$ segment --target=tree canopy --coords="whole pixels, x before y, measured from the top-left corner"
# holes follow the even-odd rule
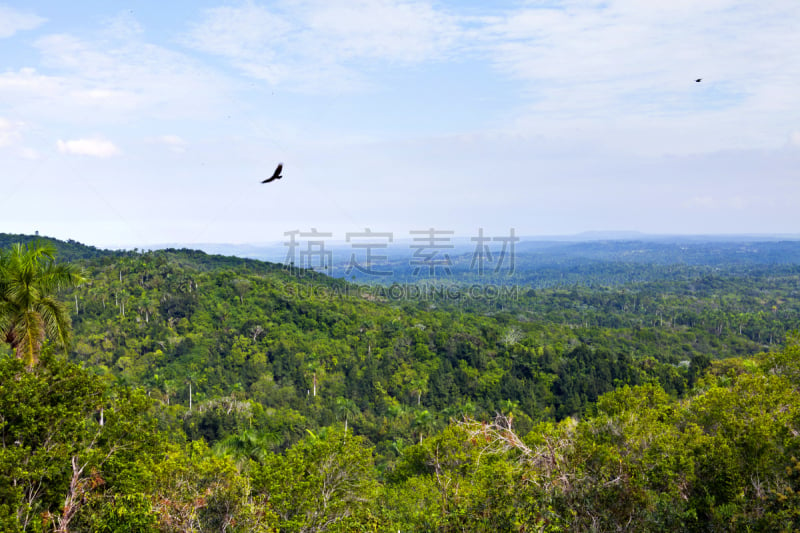
[[[309,271],[182,250],[112,254],[82,260],[83,280],[74,265],[67,282],[29,282],[27,292],[48,295],[72,322],[74,341],[64,355],[54,351],[61,335],[36,343],[38,363],[0,349],[0,528],[4,531],[146,531],[529,531],[790,530],[800,528],[800,334],[790,334],[798,313],[797,278],[777,267],[767,276],[742,276],[729,269],[683,282],[658,280],[615,287],[567,286],[526,290],[510,300],[391,299],[375,291]],[[29,245],[3,251],[3,289],[57,267],[53,251]],[[3,305],[34,300],[4,297]]]

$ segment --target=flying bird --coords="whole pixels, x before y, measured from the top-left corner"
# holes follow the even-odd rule
[[[702,81],[702,78],[699,78],[694,81],[698,83]]]
[[[281,174],[283,166],[283,164],[279,163],[272,176],[262,181],[261,183],[268,183],[273,181],[277,179],[281,179],[283,177]]]

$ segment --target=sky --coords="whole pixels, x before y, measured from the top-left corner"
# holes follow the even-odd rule
[[[349,232],[385,232],[400,240],[419,230],[453,231],[455,236],[497,235],[565,235],[588,231],[635,231],[652,234],[799,234],[800,230],[800,14],[796,0],[547,0],[486,2],[474,0],[119,1],[0,1],[0,232],[48,235],[99,246],[128,247],[178,243],[268,243],[286,241],[289,231],[320,232],[340,241]],[[262,185],[280,161],[284,164],[283,179]]]

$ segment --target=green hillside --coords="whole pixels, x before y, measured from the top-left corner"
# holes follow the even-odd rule
[[[362,285],[272,263],[172,249],[149,252],[109,252],[57,241],[59,262],[66,256],[82,268],[85,283],[59,293],[72,319],[73,342],[66,357],[49,345],[36,365],[28,369],[7,350],[0,361],[0,429],[4,443],[0,460],[0,520],[4,530],[51,531],[65,523],[73,531],[279,530],[284,531],[484,530],[703,529],[709,524],[765,529],[796,527],[793,493],[797,482],[798,339],[782,342],[800,323],[797,266],[753,267],[748,273],[723,269],[685,281],[658,279],[619,286],[519,287],[500,293],[468,293],[468,284],[429,294]]]
[[[47,243],[54,246],[58,253],[58,259],[61,261],[72,261],[118,255],[119,252],[104,250],[72,240],[65,241],[45,236],[1,233],[0,234],[0,249],[5,249],[16,243],[21,243],[26,244],[37,241]]]

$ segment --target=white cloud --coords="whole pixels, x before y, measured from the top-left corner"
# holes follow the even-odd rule
[[[220,56],[248,76],[297,91],[337,93],[388,86],[392,81],[380,78],[386,65],[407,69],[400,75],[412,77],[416,66],[437,61],[493,67],[499,78],[471,80],[491,92],[498,82],[509,84],[515,109],[493,121],[499,130],[572,138],[579,137],[629,152],[658,154],[754,147],[771,148],[782,144],[800,105],[800,65],[787,50],[800,50],[800,16],[794,0],[776,0],[767,4],[745,0],[678,0],[670,3],[615,0],[601,3],[570,0],[524,3],[512,8],[486,7],[448,11],[443,3],[395,0],[361,0],[345,3],[314,0],[263,5],[254,2],[205,10],[182,41],[194,49]]]
[[[180,137],[176,135],[164,135],[153,139],[153,143],[154,142],[165,145],[172,151],[178,153],[184,153],[188,144],[185,140]]]
[[[95,157],[106,158],[121,154],[121,151],[112,142],[101,138],[85,138],[66,141],[58,140],[57,145],[59,152],[67,154],[84,155]]]
[[[13,36],[16,32],[33,29],[44,23],[46,19],[34,14],[23,12],[7,6],[0,5],[0,38],[5,38]]]
[[[312,0],[306,3],[303,15],[309,28],[336,56],[372,58],[413,63],[438,58],[454,44],[461,32],[456,19],[442,11],[437,11],[431,3],[391,0],[361,0],[345,3],[333,3],[328,1]]]
[[[755,75],[784,72],[784,66],[797,71],[796,62],[785,54],[786,46],[800,43],[795,30],[798,19],[796,4],[791,0],[778,0],[765,10],[764,4],[721,0],[703,2],[653,3],[611,0],[602,4],[578,2],[558,2],[542,7],[510,11],[495,19],[481,33],[487,46],[495,52],[493,59],[498,67],[509,74],[523,79],[564,84],[577,81],[589,84],[588,92],[612,83],[621,90],[643,87],[677,90],[687,82],[701,76],[708,83],[735,81],[747,82],[748,87],[762,84]]]
[[[56,78],[41,75],[37,73],[36,69],[27,67],[15,71],[7,71],[0,75],[0,91],[11,93],[22,94],[28,92],[39,92],[51,89],[53,84],[50,82]]]
[[[266,54],[265,60],[269,61],[275,57],[274,49],[279,44],[285,42],[296,28],[284,17],[265,8],[250,3],[240,7],[219,7],[206,10],[202,22],[195,24],[185,40],[199,49],[234,58]]]
[[[35,44],[41,55],[41,61],[37,68],[26,67],[0,73],[0,99],[17,113],[36,122],[46,122],[55,119],[67,122],[80,122],[84,125],[130,123],[132,118],[187,119],[215,116],[224,102],[228,102],[227,93],[233,85],[209,69],[183,54],[140,40],[134,31],[120,39],[80,38],[66,34],[52,34],[36,39]]]
[[[193,25],[184,42],[195,49],[225,57],[248,75],[276,84],[292,76],[284,58],[278,58],[278,52],[287,45],[298,28],[282,15],[260,6],[249,3],[239,7],[219,7],[206,10],[201,21]]]
[[[17,142],[21,137],[20,130],[22,125],[20,123],[11,121],[11,120],[0,117],[0,147],[7,146]]]
[[[124,11],[106,20],[104,34],[113,39],[119,39],[121,38],[130,39],[144,33],[144,29],[131,12]]]
[[[430,3],[395,0],[360,0],[356,2],[338,3],[316,0],[285,5],[280,11],[249,3],[239,7],[220,7],[206,10],[202,19],[192,26],[183,42],[196,49],[224,57],[247,75],[274,84],[284,84],[299,90],[312,92],[361,89],[368,83],[358,66],[360,62],[374,60],[411,64],[443,58],[457,40],[460,32],[456,18],[435,9]]]
[[[39,155],[36,149],[24,145],[24,131],[30,128],[23,122],[11,120],[0,116],[0,148],[8,148],[13,153],[24,159],[38,159]]]
[[[32,148],[28,147],[23,147],[19,149],[19,156],[25,159],[32,160],[36,160],[40,158],[40,155],[38,151]]]
[[[800,108],[800,93],[796,89],[800,74],[800,64],[788,50],[800,50],[800,15],[794,0],[778,0],[768,3],[726,0],[663,2],[642,2],[631,0],[612,0],[602,3],[556,2],[504,12],[488,20],[484,29],[474,34],[499,72],[525,84],[528,104],[520,113],[525,127],[562,135],[581,130],[602,139],[627,127],[626,139],[644,139],[663,128],[682,130],[671,139],[676,147],[687,140],[706,144],[709,134],[718,139],[740,132],[745,146],[776,146],[785,141],[785,121]],[[725,142],[701,149],[717,149],[742,145]]]
[[[107,110],[113,113],[156,112],[160,117],[196,115],[202,111],[214,108],[213,103],[228,84],[214,76],[209,70],[197,65],[188,57],[162,47],[135,39],[107,42],[86,40],[63,34],[44,37],[37,42],[45,65],[65,74],[64,88],[60,96],[73,105]]]

